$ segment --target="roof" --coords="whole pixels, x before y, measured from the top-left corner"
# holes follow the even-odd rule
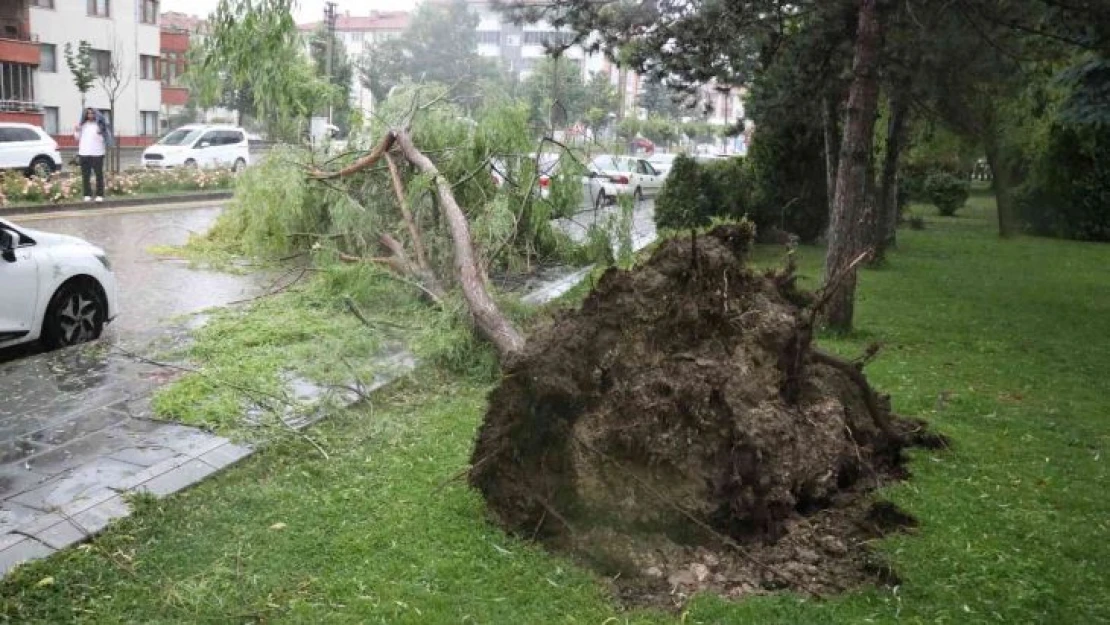
[[[401,11],[371,11],[369,15],[359,16],[347,14],[338,15],[336,19],[336,32],[343,32],[401,31],[408,27],[411,15],[407,12]],[[321,26],[322,22],[319,21],[297,25],[300,31],[314,31]]]
[[[165,12],[160,15],[160,26],[163,31],[196,33],[206,30],[206,20],[199,17],[179,12]]]

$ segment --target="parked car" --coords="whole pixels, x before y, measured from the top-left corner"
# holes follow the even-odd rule
[[[234,171],[240,171],[250,163],[249,140],[245,131],[237,127],[213,125],[186,125],[169,132],[156,143],[143,151],[142,164],[145,168],[166,169],[181,167],[204,168],[230,168]]]
[[[527,157],[531,162],[536,163],[538,176],[536,180],[534,193],[538,194],[541,199],[550,199],[552,182],[559,174],[562,155],[557,153],[532,153]],[[532,181],[528,180],[517,181],[513,179],[520,170],[521,163],[519,157],[510,159],[491,159],[490,165],[492,178],[495,186],[500,187],[506,183],[527,185]],[[601,183],[597,178],[584,174],[581,179],[583,186],[582,207],[592,206],[600,188]]]
[[[116,280],[108,259],[103,250],[79,238],[19,227],[0,218],[0,281],[4,293],[0,300],[0,348],[38,340],[49,348],[58,348],[96,339],[118,312]]]
[[[22,171],[26,176],[37,175],[44,177],[60,169],[63,162],[59,152],[57,142],[42,129],[34,125],[19,123],[0,123],[0,169]]]
[[[680,155],[673,153],[659,153],[648,158],[648,161],[665,179],[668,175],[673,166],[674,160]]]
[[[610,155],[595,156],[590,165],[590,177],[601,183],[594,199],[594,206],[601,206],[623,195],[630,195],[637,203],[647,197],[653,197],[658,194],[665,180],[665,176],[661,174],[646,159],[634,157]]]

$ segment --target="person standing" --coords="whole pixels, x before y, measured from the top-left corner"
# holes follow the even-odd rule
[[[90,178],[94,172],[96,176],[96,202],[102,202],[104,194],[104,158],[108,148],[111,144],[111,133],[107,121],[100,112],[92,108],[87,108],[84,112],[82,119],[74,128],[74,136],[78,143],[78,156],[82,178],[85,203],[93,200],[93,191]]]

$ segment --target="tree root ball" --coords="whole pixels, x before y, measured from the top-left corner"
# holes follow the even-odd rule
[[[922,425],[890,416],[889,403],[876,395],[859,373],[833,364],[810,345],[812,295],[796,289],[791,270],[758,274],[743,264],[753,233],[743,224],[664,241],[647,262],[631,271],[608,270],[578,311],[566,313],[530,338],[522,355],[507,364],[503,382],[492,392],[473,456],[469,482],[482,493],[494,518],[509,531],[575,557],[616,581],[617,592],[634,603],[675,604],[697,590],[709,590],[733,597],[787,588],[819,596],[893,574],[860,544],[891,528],[913,522],[906,514],[876,509],[866,493],[885,481],[902,477],[902,451]]]

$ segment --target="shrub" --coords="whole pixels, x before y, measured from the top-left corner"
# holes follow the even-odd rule
[[[954,216],[957,210],[965,205],[970,193],[970,185],[968,181],[948,173],[939,171],[931,173],[924,181],[924,193],[929,202],[936,206],[941,216]]]
[[[1046,149],[1034,163],[1029,181],[1019,191],[1015,199],[1019,210],[1032,231],[1042,235],[1090,241],[1110,241],[1110,169],[1106,165],[1110,160],[1110,126],[1082,125],[1058,125],[1051,128]]]
[[[709,204],[710,200],[703,185],[707,177],[701,166],[692,158],[685,155],[679,155],[674,161],[666,182],[655,203],[655,221],[658,229],[683,229],[700,227],[708,224],[713,211]]]
[[[747,213],[761,235],[777,230],[786,231],[797,235],[802,243],[812,243],[820,237],[828,223],[828,204],[824,157],[824,143],[819,129],[801,124],[784,124],[773,123],[757,127],[747,159],[751,192]]]

